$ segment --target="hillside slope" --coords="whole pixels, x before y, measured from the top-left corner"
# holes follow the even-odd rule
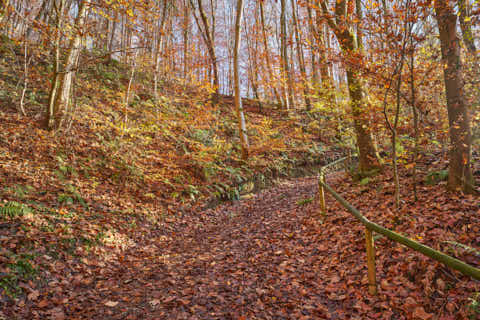
[[[47,279],[52,260],[68,265],[72,258],[77,260],[93,254],[99,245],[114,245],[123,249],[134,243],[135,231],[139,225],[154,227],[174,219],[182,207],[189,207],[193,203],[213,204],[220,201],[237,199],[269,185],[277,178],[311,173],[320,164],[337,153],[326,146],[329,137],[322,134],[311,115],[300,112],[292,116],[265,103],[260,110],[255,101],[245,100],[251,149],[250,159],[246,162],[240,158],[238,133],[231,97],[222,97],[219,104],[212,105],[208,89],[176,81],[162,82],[158,102],[152,97],[152,75],[140,68],[134,78],[129,106],[124,103],[131,70],[119,62],[86,53],[81,58],[81,67],[75,80],[74,99],[60,130],[56,132],[45,131],[44,120],[52,66],[40,47],[33,50],[25,101],[26,117],[18,112],[23,83],[22,63],[23,49],[12,41],[2,38],[0,45],[0,227],[1,291],[11,297],[28,292],[21,284],[30,279]]]

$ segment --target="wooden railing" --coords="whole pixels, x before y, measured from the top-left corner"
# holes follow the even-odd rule
[[[375,262],[375,253],[373,237],[373,232],[376,232],[396,242],[404,245],[433,259],[442,263],[447,266],[480,281],[480,269],[474,267],[462,261],[399,234],[370,221],[364,216],[354,207],[328,185],[325,180],[325,175],[328,169],[344,163],[346,168],[352,158],[349,156],[337,160],[321,168],[319,178],[319,202],[321,213],[325,215],[327,209],[325,199],[325,190],[329,193],[361,223],[365,226],[365,233],[367,260],[369,288],[369,293],[373,295],[377,293]]]

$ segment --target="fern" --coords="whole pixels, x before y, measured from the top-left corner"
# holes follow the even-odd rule
[[[298,205],[302,206],[307,204],[313,202],[314,198],[315,197],[311,197],[309,198],[301,199],[297,201],[297,205]]]
[[[31,209],[23,204],[13,201],[11,201],[6,203],[1,207],[0,208],[0,217],[7,217],[14,218],[20,216],[22,216],[27,213],[31,212]]]
[[[442,170],[438,171],[433,171],[428,173],[425,179],[425,182],[429,185],[433,185],[437,184],[442,181],[446,181],[448,178],[448,170]]]

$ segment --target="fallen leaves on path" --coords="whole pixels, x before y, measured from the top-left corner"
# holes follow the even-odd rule
[[[146,234],[137,240],[136,245],[102,263],[94,259],[70,263],[70,272],[75,275],[31,292],[23,305],[11,305],[3,312],[27,319],[198,319],[456,319],[467,317],[469,311],[468,300],[479,288],[478,283],[408,249],[382,238],[376,240],[377,279],[379,283],[379,295],[368,296],[363,227],[327,196],[328,212],[326,217],[319,216],[316,202],[303,202],[299,200],[316,196],[317,182],[314,177],[287,182],[248,199],[224,204],[213,209],[178,212],[168,229],[139,230]],[[388,178],[377,179],[376,186],[357,186],[341,175],[327,177],[330,183],[372,220],[410,236],[420,238],[422,242],[447,251],[478,266],[479,258],[444,244],[445,240],[453,240],[478,248],[479,208],[475,198],[461,196],[448,198],[438,187],[420,187],[419,203],[407,202],[397,214],[384,194],[389,192]]]

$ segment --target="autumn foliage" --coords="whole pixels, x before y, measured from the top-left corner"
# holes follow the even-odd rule
[[[316,173],[320,167],[347,154],[355,161],[344,173],[334,172],[326,176],[329,183],[371,220],[479,267],[479,230],[480,128],[479,41],[480,9],[478,1],[458,0],[417,1],[228,0],[3,0],[0,9],[0,319],[324,319],[376,318],[393,319],[474,319],[480,315],[479,283],[381,238],[375,238],[380,294],[366,296],[365,247],[361,226],[328,196],[326,216],[318,216]]]

